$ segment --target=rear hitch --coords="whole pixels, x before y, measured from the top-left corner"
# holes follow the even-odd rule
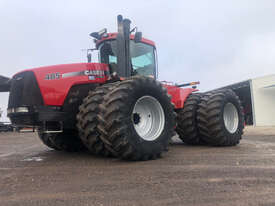
[[[56,122],[43,121],[43,133],[48,133],[46,134],[53,133],[62,133],[63,131],[63,123],[62,121]]]

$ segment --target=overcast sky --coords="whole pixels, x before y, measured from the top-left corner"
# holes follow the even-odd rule
[[[144,37],[151,39],[156,43],[158,51],[159,69],[159,79],[177,82],[201,81],[200,89],[204,91],[254,77],[275,73],[275,0],[195,0],[191,1],[181,0],[173,0],[165,1],[157,0],[117,1],[69,0],[49,0],[45,1],[35,0],[0,0],[0,62],[1,74],[10,77],[15,73],[23,69],[49,65],[86,61],[86,54],[81,49],[93,47],[92,39],[87,35],[91,32],[106,28],[110,31],[116,31],[116,15],[121,14],[132,19],[132,26],[137,25],[142,32]],[[6,111],[8,94],[0,93],[0,107]]]

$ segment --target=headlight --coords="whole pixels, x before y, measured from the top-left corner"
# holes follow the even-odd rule
[[[29,112],[29,111],[28,107],[17,107],[16,109],[15,107],[15,112],[18,113],[25,113]]]
[[[28,113],[29,111],[28,107],[19,107],[15,108],[11,108],[7,109],[7,114],[20,113]]]

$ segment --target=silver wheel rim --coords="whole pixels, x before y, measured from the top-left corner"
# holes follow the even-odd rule
[[[238,127],[239,121],[238,111],[237,110],[235,106],[231,103],[227,103],[224,108],[224,115],[223,113],[224,122],[225,126],[228,131],[228,132],[232,133],[236,132]]]
[[[158,138],[162,132],[164,128],[165,119],[165,115],[163,109],[161,105],[157,99],[151,96],[143,96],[137,100],[132,113],[132,121],[135,129],[138,135],[143,139],[147,141],[152,141]]]

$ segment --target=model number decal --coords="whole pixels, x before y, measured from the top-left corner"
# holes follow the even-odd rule
[[[60,73],[58,72],[57,73],[53,73],[47,74],[46,73],[45,80],[51,80],[60,79],[61,77]]]
[[[72,72],[60,74],[59,72],[55,73],[51,73],[47,74],[46,73],[45,80],[57,80],[63,78],[73,77],[80,76],[95,76],[95,78],[104,78],[105,75],[108,75],[106,71],[100,70],[86,70],[82,71]]]

